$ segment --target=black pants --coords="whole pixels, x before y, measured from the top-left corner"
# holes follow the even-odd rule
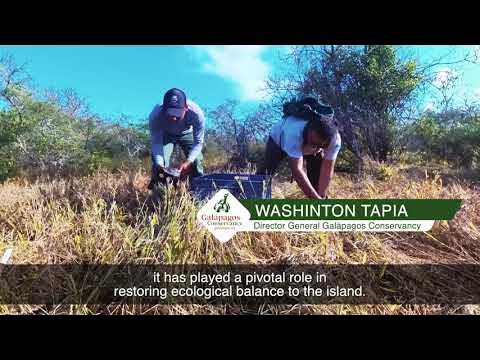
[[[271,137],[269,137],[266,148],[265,156],[264,161],[261,165],[257,171],[257,174],[262,175],[274,175],[280,163],[283,159],[287,157],[287,154],[275,143]],[[307,173],[308,178],[314,188],[317,189],[319,182],[320,175],[323,158],[323,156],[321,153],[317,155],[307,155],[303,157],[306,163]]]

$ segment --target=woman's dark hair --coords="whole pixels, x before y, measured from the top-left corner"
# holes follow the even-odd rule
[[[327,119],[319,117],[318,118],[310,121],[309,122],[306,127],[306,131],[313,131],[317,133],[321,139],[330,141],[337,132],[338,131],[337,127],[332,120]]]

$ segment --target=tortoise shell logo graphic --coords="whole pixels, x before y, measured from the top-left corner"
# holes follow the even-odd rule
[[[214,206],[214,210],[218,213],[224,211],[222,212],[228,213],[230,209],[230,206],[228,202],[227,201],[228,194],[224,194],[224,198],[218,201]]]

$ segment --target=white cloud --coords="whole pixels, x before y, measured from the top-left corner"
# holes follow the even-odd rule
[[[480,88],[479,88],[474,92],[474,96],[479,99],[480,99]]]
[[[447,68],[440,70],[437,74],[436,78],[434,82],[434,85],[438,87],[443,87],[447,86],[450,82],[456,80],[458,77],[458,73],[455,71],[448,68]]]
[[[225,79],[232,81],[238,85],[240,89],[242,100],[263,100],[268,97],[267,93],[263,90],[264,83],[271,71],[271,66],[261,58],[262,53],[265,49],[265,46],[253,45],[229,45],[227,46],[195,46],[196,50],[202,55],[206,56],[206,61],[203,65],[203,70],[210,73],[215,74]]]

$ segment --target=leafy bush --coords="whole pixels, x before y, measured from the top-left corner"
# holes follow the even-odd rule
[[[148,132],[139,125],[119,124],[108,123],[91,115],[87,118],[73,116],[69,114],[56,103],[50,100],[35,100],[26,95],[22,100],[21,106],[8,108],[0,112],[0,180],[4,180],[15,174],[16,170],[20,170],[24,173],[29,174],[47,173],[56,174],[72,173],[79,174],[88,174],[99,168],[115,169],[126,163],[130,164],[139,160],[145,153],[149,145]]]
[[[428,160],[434,158],[451,162],[457,166],[467,168],[471,168],[478,167],[480,162],[480,116],[477,114],[467,114],[459,110],[443,113],[425,112],[421,118],[411,125],[407,133],[408,139],[408,150],[419,152],[420,156]]]
[[[397,170],[393,167],[385,164],[381,164],[377,169],[377,179],[383,181],[388,181],[394,177],[397,173]]]
[[[398,175],[398,169],[393,166],[393,165],[385,163],[378,162],[367,158],[364,161],[364,171],[366,175],[369,175],[375,179],[381,181],[389,181]]]

